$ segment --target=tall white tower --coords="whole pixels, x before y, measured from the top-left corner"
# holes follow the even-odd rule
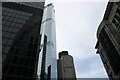
[[[39,57],[39,64],[40,64],[38,68],[38,72],[41,78],[57,78],[57,65],[56,50],[56,35],[55,20],[55,13],[54,8],[52,4],[48,4],[45,8],[44,11],[42,23],[41,28],[41,33],[39,33],[43,36],[41,36],[42,38],[41,42],[41,46],[40,50],[41,49]]]

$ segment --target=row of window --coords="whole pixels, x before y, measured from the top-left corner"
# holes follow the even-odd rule
[[[10,23],[17,23],[18,24],[19,23],[19,24],[25,24],[26,20],[23,19],[19,19],[19,18],[12,18],[13,17],[5,16],[5,17],[3,17],[2,21],[3,20],[3,24],[6,24],[7,25],[7,24],[10,25]],[[27,19],[29,19],[27,18]],[[9,24],[8,23],[9,23]]]
[[[3,73],[6,74],[6,73],[11,75],[15,74],[13,75],[26,76],[32,77],[34,73],[34,68],[24,67],[16,65],[13,65],[5,64],[3,68]]]
[[[112,22],[117,28],[120,27],[120,10],[118,8],[117,10],[114,17]]]
[[[24,12],[17,10],[15,10],[3,7],[3,9],[2,7],[3,12],[7,12],[13,14],[13,13],[25,16],[29,16],[28,17],[32,15],[32,14]]]
[[[20,29],[18,28],[14,28],[5,26],[2,30],[3,32],[3,36],[6,37],[4,33],[6,33],[7,36],[7,34],[10,35],[12,33],[18,33]],[[8,35],[8,37],[9,37],[9,36]]]
[[[22,28],[23,24],[16,23],[14,22],[6,21],[4,20],[2,24],[3,27],[1,28],[7,27],[11,27],[18,28]]]
[[[6,16],[8,17],[20,19],[24,20],[28,20],[30,16],[28,17],[29,16],[18,15],[20,14],[11,13],[3,12],[2,15],[3,20]]]
[[[28,57],[23,57],[17,56],[13,55],[15,56],[11,55],[7,55],[6,59],[6,63],[17,64],[21,65],[34,67],[36,62],[36,59],[35,59],[31,57],[32,58]]]
[[[12,39],[3,39],[2,44],[11,45],[12,45],[13,41]]]
[[[24,4],[25,5],[34,7],[39,8],[41,8],[41,3],[39,2],[22,2],[19,4]]]

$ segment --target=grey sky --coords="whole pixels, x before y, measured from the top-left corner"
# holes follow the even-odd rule
[[[73,56],[74,58],[76,72],[77,78],[106,78],[107,76],[99,55],[96,54],[96,50],[94,49],[96,42],[96,35],[97,29],[103,17],[107,3],[108,0],[89,0],[89,3],[88,0],[80,1],[82,0],[48,0],[46,4],[50,3],[52,2],[54,6],[55,10],[56,27],[57,47],[57,53],[62,51],[65,50],[69,51],[69,54]]]

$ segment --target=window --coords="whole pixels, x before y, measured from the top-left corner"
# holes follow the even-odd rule
[[[15,17],[13,22],[17,22],[18,18],[17,20]]]
[[[13,32],[18,32],[20,30],[15,28],[14,28]]]
[[[15,26],[16,23],[12,22],[11,26]]]
[[[11,21],[10,23],[9,21],[5,24],[9,26],[11,23]]]
[[[18,61],[18,57],[17,56],[13,56],[12,61],[12,63],[16,64]]]
[[[24,20],[23,19],[21,23],[23,24],[27,21]]]
[[[5,19],[6,20],[7,20],[11,17],[6,16]]]
[[[6,27],[5,25],[3,28],[4,31],[7,31],[8,29],[7,25]]]
[[[3,44],[6,44],[8,39],[3,38],[2,41]]]
[[[10,47],[8,46],[6,46],[3,51],[4,53],[8,53],[10,49]]]
[[[10,16],[9,21],[13,21],[15,19],[11,17]]]
[[[13,42],[14,41],[9,39],[7,43],[8,45],[12,45]]]
[[[15,17],[16,14],[14,13],[13,12],[11,16],[14,17]]]
[[[7,15],[7,16],[11,16],[11,15],[10,11]]]
[[[16,16],[14,17],[19,18],[20,15],[16,14]]]
[[[10,35],[10,33],[8,31],[5,36],[6,37],[8,38]]]
[[[14,26],[18,28],[20,25],[20,23],[19,25],[18,23]]]
[[[3,15],[7,15],[9,13],[5,11],[4,13],[3,11]]]
[[[20,19],[19,18],[17,22],[20,23],[21,23],[22,20]]]
[[[12,32],[14,28],[11,27],[7,30],[11,32]]]
[[[110,39],[108,35],[105,31],[104,28],[101,32],[101,37],[100,35],[101,39],[100,38],[101,42],[101,43],[104,50],[106,54],[107,58],[108,59],[113,70],[115,74],[119,73],[117,72],[120,71],[120,66],[119,68],[120,64],[120,62],[119,62],[120,60],[120,56],[118,52]]]
[[[6,65],[4,64],[2,72],[5,73],[7,73],[8,69],[8,65]]]
[[[11,33],[10,38],[14,38],[15,36],[15,34],[13,33]]]

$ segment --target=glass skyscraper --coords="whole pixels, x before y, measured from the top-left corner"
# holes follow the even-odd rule
[[[44,1],[42,2],[6,2],[2,2],[2,80],[36,80],[37,73],[37,69],[40,47],[41,36],[40,33],[43,12],[44,6]]]
[[[57,66],[56,51],[56,36],[55,21],[55,13],[54,8],[52,4],[48,4],[45,8],[44,10],[42,23],[41,26],[41,32],[40,34],[42,35],[41,38],[42,36],[41,41],[41,45],[40,49],[41,49],[39,57],[38,70],[38,76],[42,79],[44,80],[46,77],[48,80],[50,79],[57,78]]]

